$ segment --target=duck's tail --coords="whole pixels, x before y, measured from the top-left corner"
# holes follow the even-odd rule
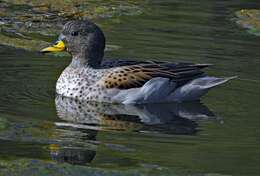
[[[200,99],[203,95],[207,93],[209,89],[222,84],[232,79],[236,78],[236,76],[234,77],[221,78],[205,76],[206,77],[201,77],[193,80],[180,87],[176,88],[176,84],[167,78],[163,78],[159,77],[151,79],[151,80],[144,84],[141,88],[137,88],[133,90],[122,91],[113,98],[116,102],[120,102],[126,104],[136,104],[149,103],[172,102],[176,102],[195,101]]]
[[[178,101],[179,102],[188,101],[192,101],[199,100],[202,96],[208,92],[208,90],[212,88],[222,84],[232,79],[237,78],[237,76],[224,78],[212,77],[206,76],[204,77],[198,78],[189,82],[183,86],[177,89],[169,95],[169,99],[168,100]]]

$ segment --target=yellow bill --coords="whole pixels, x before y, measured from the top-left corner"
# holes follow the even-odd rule
[[[45,48],[40,51],[43,53],[54,52],[58,52],[66,50],[65,49],[65,45],[63,41],[60,40],[58,41],[52,46]]]

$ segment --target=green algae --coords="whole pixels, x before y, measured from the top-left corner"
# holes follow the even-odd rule
[[[131,0],[124,1],[112,0],[108,1],[102,0],[97,1],[67,0],[66,1],[60,0],[55,1],[49,0],[41,1],[13,0],[9,1],[9,0],[0,1],[0,44],[32,51],[39,51],[43,46],[47,46],[47,43],[54,39],[59,33],[64,23],[70,20],[77,19],[90,19],[97,22],[103,19],[111,19],[115,17],[131,15],[139,15],[143,13],[143,7],[145,2],[138,0],[133,1]],[[114,20],[111,20],[110,26]],[[105,25],[108,25],[107,21]],[[114,49],[119,47],[113,47]]]
[[[230,176],[230,175],[215,173],[203,173],[193,174],[182,172],[167,168],[163,167],[155,167],[154,165],[144,164],[137,168],[129,169],[111,169],[94,167],[82,166],[73,165],[65,163],[61,163],[57,164],[58,163],[48,161],[32,159],[20,159],[12,161],[6,161],[0,160],[0,176],[10,176],[8,175],[17,176],[49,176],[47,175],[56,176],[78,176],[83,175],[106,176],[155,176],[159,175],[164,176],[182,176],[186,175],[195,176],[199,175],[202,176]]]
[[[5,130],[7,127],[8,129],[9,124],[8,120],[4,118],[0,117],[0,131]]]
[[[13,176],[35,176],[33,175],[42,176],[50,175],[53,176],[61,176],[59,175],[68,176],[90,175],[103,176],[143,176],[164,175],[180,175],[175,172],[166,168],[155,169],[157,168],[145,168],[135,169],[121,170],[105,169],[97,168],[82,166],[77,166],[64,163],[62,164],[57,164],[57,163],[40,160],[30,159],[20,159],[13,161],[4,161],[0,160],[0,170],[1,168],[0,176],[12,175]]]
[[[237,11],[235,14],[237,18],[236,20],[237,24],[246,29],[247,29],[248,32],[257,36],[260,36],[260,10],[256,9],[244,9]]]
[[[50,43],[43,41],[36,40],[30,39],[25,39],[15,38],[0,34],[0,40],[2,45],[5,45],[13,47],[20,48],[32,51],[36,51],[40,49],[38,48],[42,48],[48,45]]]

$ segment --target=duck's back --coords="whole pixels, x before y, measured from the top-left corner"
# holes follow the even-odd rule
[[[180,63],[163,62],[153,61],[134,61],[116,60],[114,61],[107,61],[102,63],[102,68],[110,68],[111,71],[103,77],[104,85],[108,88],[118,88],[122,89],[137,88],[142,86],[148,81],[154,78],[158,77],[167,78],[175,82],[178,87],[183,85],[189,81],[194,79],[205,75],[201,69],[210,66],[207,64],[202,64]]]

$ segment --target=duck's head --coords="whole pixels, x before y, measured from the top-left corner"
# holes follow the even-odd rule
[[[98,66],[101,62],[104,54],[105,42],[105,38],[103,33],[99,27],[93,23],[89,21],[85,20],[77,20],[68,22],[64,25],[63,29],[58,39],[55,44],[49,47],[45,48],[41,50],[41,53],[66,51],[72,55],[73,60],[74,64],[88,64],[91,66]]]

